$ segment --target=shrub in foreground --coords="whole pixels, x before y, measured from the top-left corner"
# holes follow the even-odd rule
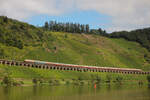
[[[13,79],[9,76],[5,76],[2,81],[3,84],[9,86],[13,85]]]
[[[116,77],[116,82],[120,84],[122,83],[123,77],[119,76]]]

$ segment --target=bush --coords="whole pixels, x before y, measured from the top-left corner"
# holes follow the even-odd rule
[[[116,77],[116,82],[120,83],[120,85],[123,79],[123,77],[119,76]]]
[[[33,84],[37,85],[38,84],[38,80],[35,78],[33,79],[32,80]]]
[[[150,75],[148,75],[147,78],[148,83],[150,83]]]
[[[54,80],[54,85],[59,85],[60,83],[60,81],[58,80]]]
[[[66,81],[67,86],[69,83],[70,85],[70,81]]]
[[[11,86],[13,83],[13,79],[11,77],[7,76],[5,76],[2,81],[2,83],[8,86]]]
[[[0,56],[4,56],[5,54],[4,49],[1,49],[0,47]]]
[[[22,84],[20,83],[15,81],[14,83],[13,81],[13,86],[20,86]]]
[[[59,85],[60,83],[60,81],[58,80],[49,80],[49,84],[52,85]]]
[[[5,76],[3,79],[1,84],[3,84],[9,86],[20,86],[25,83],[22,81],[17,81],[13,80],[10,76]]]
[[[23,85],[25,83],[22,81],[18,82]]]
[[[54,46],[54,50],[57,50],[57,48],[58,47]]]
[[[106,82],[109,83],[111,82],[112,78],[110,75],[107,75],[106,78]]]
[[[81,77],[80,75],[78,78],[79,81],[82,81],[83,79],[82,75]]]
[[[54,81],[50,80],[48,81],[51,86],[53,83],[53,82]]]
[[[3,16],[3,21],[6,23],[8,23],[8,19],[7,16]]]
[[[44,80],[40,79],[39,80],[40,84],[43,84],[44,82]]]
[[[84,81],[80,81],[79,84],[80,85],[84,85],[86,83]]]
[[[73,81],[74,86],[75,85],[79,85],[80,81],[77,79],[72,79]]]
[[[99,84],[101,81],[101,77],[97,75],[96,80],[98,81],[95,83]]]

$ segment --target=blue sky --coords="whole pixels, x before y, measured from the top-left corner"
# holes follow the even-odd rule
[[[44,21],[55,20],[61,22],[74,22],[84,24],[88,24],[93,28],[100,28],[104,29],[108,32],[119,31],[125,30],[129,31],[134,29],[141,28],[150,27],[150,0],[0,0],[0,15],[8,16],[9,18],[13,18],[18,20],[27,22],[34,25],[43,25]]]
[[[89,24],[91,29],[100,28],[105,29],[111,25],[111,17],[107,15],[98,13],[99,12],[93,11],[75,11],[65,14],[63,14],[58,16],[54,16],[42,15],[36,15],[29,18],[22,20],[26,22],[27,22],[36,26],[41,26],[45,23],[44,22],[52,20],[60,22],[70,22],[84,24]]]

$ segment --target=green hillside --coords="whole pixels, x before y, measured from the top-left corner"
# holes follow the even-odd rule
[[[47,31],[41,28],[36,27],[31,25],[7,18],[2,16],[1,18],[0,16],[0,59],[9,59],[16,60],[33,59],[47,61],[65,63],[73,64],[90,65],[98,66],[115,67],[137,68],[139,68],[145,70],[150,70],[150,52],[145,48],[138,43],[125,40],[126,39],[119,39],[104,37],[99,35],[91,34],[83,34],[85,33],[79,34],[75,33],[57,32]]]

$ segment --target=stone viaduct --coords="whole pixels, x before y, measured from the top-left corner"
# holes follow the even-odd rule
[[[77,67],[75,66],[73,67],[61,65],[54,64],[56,65],[42,64],[28,63],[23,61],[19,61],[7,60],[2,60],[4,59],[0,60],[0,64],[2,64],[10,66],[22,66],[30,68],[37,68],[41,69],[54,70],[63,70],[70,71],[68,70],[72,71],[87,72],[106,72],[115,73],[130,74],[150,74],[150,72],[145,72],[141,70],[142,71],[131,70],[133,69],[129,70],[125,70],[122,68],[118,68],[122,70],[118,70],[116,67],[116,69],[106,68],[108,67],[103,68],[99,67],[100,68],[95,67],[97,68],[85,67]]]

